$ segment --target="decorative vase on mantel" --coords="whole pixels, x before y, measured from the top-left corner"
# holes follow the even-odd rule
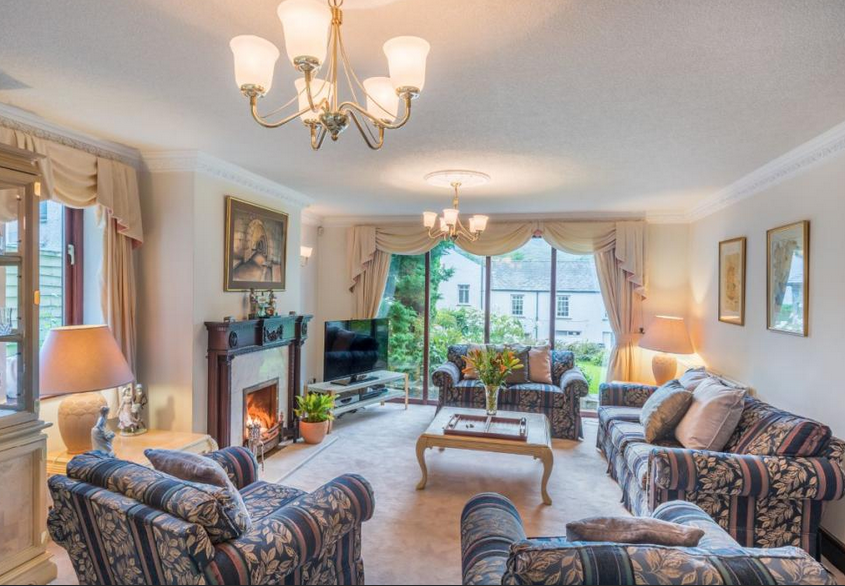
[[[488,416],[495,416],[497,413],[499,390],[500,392],[501,385],[485,385],[485,396],[486,412]]]

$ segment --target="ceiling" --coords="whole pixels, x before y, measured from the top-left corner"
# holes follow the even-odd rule
[[[145,150],[199,149],[315,198],[314,212],[323,215],[403,215],[447,206],[450,194],[423,182],[424,174],[442,168],[472,168],[492,175],[492,182],[462,195],[462,209],[474,213],[682,212],[760,166],[845,120],[845,1],[834,0],[482,0],[347,0],[344,33],[351,59],[360,77],[387,74],[382,42],[399,34],[421,35],[432,43],[426,86],[407,128],[389,133],[383,151],[371,152],[353,129],[312,153],[306,130],[298,123],[271,132],[251,121],[246,101],[235,86],[228,39],[243,32],[265,36],[284,50],[283,32],[274,11],[278,0],[169,0],[33,2],[29,0],[4,0],[0,52],[0,101],[31,111],[53,122]],[[261,102],[264,109],[280,106],[292,96],[295,73],[282,58],[277,66],[273,89]]]

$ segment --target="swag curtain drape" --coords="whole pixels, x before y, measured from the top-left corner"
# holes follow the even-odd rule
[[[120,345],[126,358],[133,370],[135,365],[135,274],[132,250],[144,242],[136,171],[131,166],[32,135],[16,129],[0,127],[0,142],[44,155],[39,164],[42,180],[42,197],[72,208],[98,207],[98,213],[104,223],[104,251],[101,275],[101,303],[104,317]]]
[[[645,222],[582,222],[544,221],[492,223],[475,243],[459,237],[456,245],[469,253],[481,256],[498,256],[519,249],[535,234],[541,235],[551,246],[573,254],[591,254],[595,256],[600,287],[616,343],[611,352],[607,380],[631,380],[633,372],[635,354],[634,349],[641,324],[639,306],[645,294]],[[391,254],[421,255],[436,246],[439,242],[430,238],[426,229],[414,225],[393,226],[355,226],[349,232],[348,266],[351,279],[350,288],[355,298],[354,312],[358,318],[375,318],[387,281]]]

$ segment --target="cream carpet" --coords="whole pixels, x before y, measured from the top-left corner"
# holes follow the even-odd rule
[[[544,507],[539,493],[542,468],[540,462],[527,457],[452,450],[427,450],[429,481],[424,491],[414,490],[420,475],[415,453],[415,440],[427,427],[434,415],[434,407],[411,406],[406,412],[400,405],[386,405],[346,416],[337,421],[329,439],[319,446],[297,445],[278,452],[267,460],[264,478],[311,491],[346,471],[361,474],[374,486],[376,502],[374,518],[363,525],[363,552],[367,584],[461,584],[461,570],[459,519],[463,506],[470,497],[480,492],[495,491],[506,495],[516,503],[530,536],[562,535],[567,521],[598,515],[627,515],[620,502],[621,492],[615,482],[605,475],[605,462],[595,449],[596,419],[585,419],[585,441],[554,440],[555,464],[548,488],[554,505]],[[50,549],[59,567],[58,584],[76,584],[75,576],[64,551],[51,543]]]

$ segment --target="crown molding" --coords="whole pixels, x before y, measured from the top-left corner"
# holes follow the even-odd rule
[[[603,221],[607,222],[620,221],[634,221],[646,219],[646,215],[642,212],[573,212],[567,213],[503,214],[492,214],[488,216],[491,222],[562,221]],[[322,227],[347,227],[359,225],[385,225],[420,224],[422,213],[410,215],[368,215],[328,216],[322,218]]]
[[[203,152],[194,150],[181,150],[177,151],[153,151],[141,153],[147,170],[151,173],[174,173],[181,172],[200,173],[216,179],[220,179],[250,190],[280,199],[294,206],[302,208],[314,204],[313,198],[238,166]]]
[[[23,132],[38,138],[54,142],[89,153],[96,156],[119,161],[136,168],[140,168],[141,158],[140,152],[136,149],[117,143],[97,138],[82,132],[72,130],[46,120],[35,114],[7,104],[0,103],[0,126]]]
[[[304,208],[301,213],[301,221],[304,225],[320,227],[324,225],[324,218]]]
[[[721,190],[708,197],[701,203],[690,210],[687,214],[687,222],[693,222],[699,220],[807,171],[845,152],[845,121],[824,133],[768,163]]]

